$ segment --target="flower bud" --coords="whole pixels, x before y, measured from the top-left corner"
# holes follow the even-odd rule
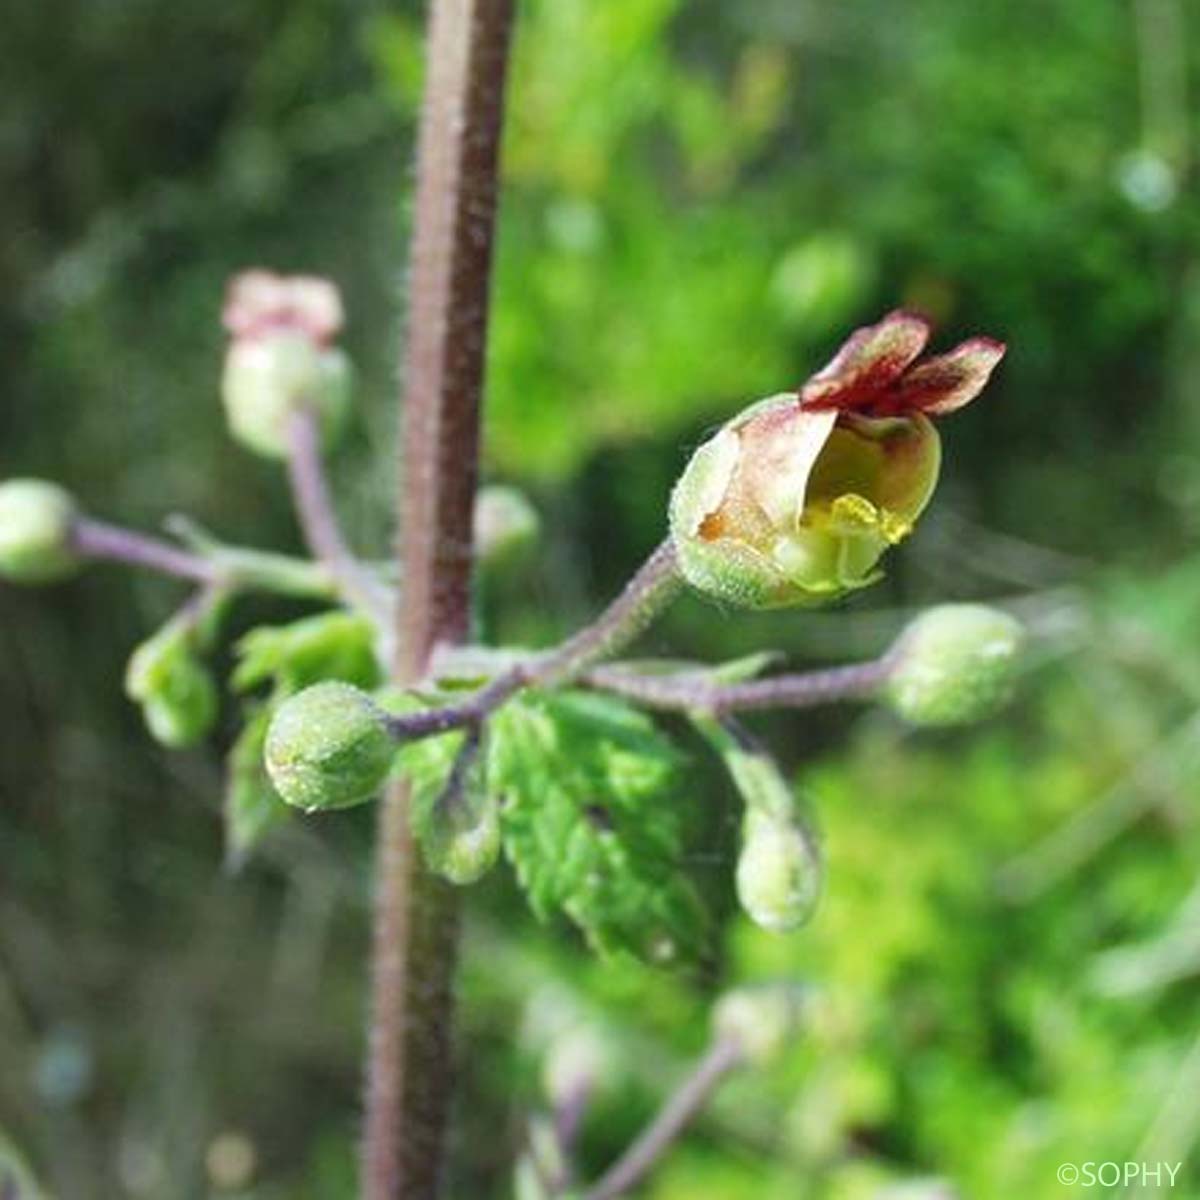
[[[293,413],[306,406],[318,413],[324,442],[330,445],[340,431],[349,407],[349,364],[344,354],[336,348],[323,349],[299,334],[281,331],[248,340],[235,341],[228,350],[222,383],[223,398],[231,432],[245,447],[265,457],[282,458],[288,454],[287,422]]]
[[[350,373],[347,357],[331,344],[342,325],[341,301],[336,288],[326,280],[306,276],[284,277],[264,271],[248,271],[233,279],[223,314],[224,323],[233,336],[223,372],[222,393],[231,432],[247,448],[266,457],[283,458],[288,454],[288,422],[293,413],[305,408],[317,413],[325,443],[331,443],[341,428],[348,408]]]
[[[276,790],[287,803],[307,811],[348,807],[370,800],[384,784],[397,750],[383,723],[379,709],[367,694],[347,683],[327,682],[313,685],[285,701],[273,716],[266,738],[265,765]]]
[[[794,984],[761,984],[738,988],[727,993],[718,1000],[712,1014],[713,1033],[719,1039],[736,1041],[748,1061],[758,1066],[768,1066],[796,1035],[803,1013],[805,994],[803,989]]]
[[[189,631],[174,624],[169,624],[134,650],[126,669],[125,690],[131,699],[141,704],[145,721],[152,736],[163,745],[179,748],[195,744],[209,731],[217,715],[218,701],[217,690],[209,672],[192,652]]]
[[[822,875],[819,848],[812,834],[798,818],[790,819],[755,808],[748,808],[743,819],[741,848],[736,866],[735,878],[737,895],[744,910],[758,926],[772,932],[789,932],[804,924],[814,913],[819,896]]]
[[[429,818],[423,833],[422,850],[431,869],[452,883],[463,886],[476,882],[494,866],[500,856],[501,838],[498,800],[487,792],[479,765],[472,765],[461,779],[453,774],[447,788],[430,809]]]
[[[72,524],[76,514],[75,502],[66,491],[52,483],[31,479],[14,479],[0,484],[0,575],[15,583],[32,584],[52,582],[73,574],[83,561],[72,545]]]
[[[541,524],[539,515],[525,495],[515,488],[499,485],[481,488],[476,499],[474,513],[474,540],[477,559],[483,566],[501,569],[509,568],[521,561],[535,545],[539,537]]]
[[[933,607],[917,618],[900,637],[898,661],[885,686],[884,696],[894,711],[914,725],[945,726],[968,723],[989,715],[1006,701],[1013,688],[1024,638],[1023,626],[1008,613],[978,604],[952,604]]]

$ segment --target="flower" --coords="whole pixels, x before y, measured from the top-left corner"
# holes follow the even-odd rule
[[[314,276],[280,276],[261,269],[240,273],[230,283],[221,319],[231,336],[222,379],[222,392],[231,432],[244,446],[266,457],[283,458],[288,452],[288,421],[299,408],[311,408],[320,419],[323,438],[329,442],[339,430],[348,407],[349,363],[333,342],[343,325],[342,303],[337,288],[329,281]]]
[[[932,332],[928,320],[900,310],[852,334],[826,366],[795,392],[779,394],[749,406],[696,451],[672,493],[671,534],[682,574],[695,588],[742,607],[765,608],[821,603],[878,580],[877,564],[885,550],[907,536],[932,495],[940,468],[940,439],[930,419],[962,407],[981,391],[1005,351],[1004,344],[986,337],[971,338],[943,355],[917,362]]]

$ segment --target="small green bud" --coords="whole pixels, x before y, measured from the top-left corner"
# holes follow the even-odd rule
[[[232,337],[222,380],[222,392],[232,435],[254,452],[277,459],[288,456],[288,420],[298,409],[309,408],[317,414],[326,444],[340,431],[348,406],[350,370],[345,356],[332,345],[344,322],[339,291],[330,281],[312,276],[281,276],[262,269],[240,273],[231,281],[222,317]]]
[[[0,485],[0,575],[15,583],[36,584],[52,582],[69,576],[77,571],[83,561],[72,545],[71,531],[76,512],[74,501],[66,491],[52,483],[31,479],[12,479]]]
[[[383,787],[397,750],[381,719],[381,712],[367,694],[349,684],[328,682],[313,685],[285,701],[274,715],[267,734],[264,763],[276,789],[286,802],[307,811],[348,807],[368,801]]]
[[[518,490],[509,486],[493,485],[481,489],[476,498],[474,513],[474,541],[477,558],[483,566],[504,570],[520,563],[537,543],[541,528],[540,517],[526,496]]]
[[[456,885],[463,886],[476,882],[494,866],[500,855],[501,837],[498,800],[488,793],[476,769],[471,769],[468,780],[452,782],[453,791],[443,794],[431,808],[422,844],[426,860],[431,869]]]
[[[995,608],[974,604],[952,604],[933,607],[914,620],[901,637],[898,663],[883,689],[887,702],[903,719],[920,726],[949,726],[971,722],[990,715],[1008,699],[1013,688],[1024,638],[1023,628],[1015,618]]]
[[[350,372],[348,361],[339,349],[319,346],[302,333],[280,330],[230,344],[222,381],[222,393],[230,429],[234,437],[251,451],[270,458],[285,458],[288,453],[287,420],[298,410],[307,406],[318,414],[325,443],[331,445],[342,428],[349,406]]]
[[[796,818],[789,819],[748,807],[743,820],[741,849],[736,866],[735,878],[737,894],[742,907],[757,925],[772,932],[789,932],[804,924],[815,911],[820,892],[822,874],[819,848],[811,832]]]
[[[171,623],[135,649],[126,669],[125,688],[128,697],[142,705],[144,719],[152,736],[163,745],[179,748],[196,744],[211,728],[218,711],[217,690],[210,674],[192,651],[190,631]]]
[[[735,1041],[741,1048],[747,1060],[758,1066],[768,1066],[796,1035],[803,1015],[805,994],[803,989],[793,984],[764,984],[738,988],[723,995],[715,1005],[712,1016],[713,1033],[716,1037]]]

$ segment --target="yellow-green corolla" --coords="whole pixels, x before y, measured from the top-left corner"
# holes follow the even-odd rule
[[[981,391],[1006,348],[991,338],[974,337],[943,355],[915,363],[930,337],[931,325],[921,316],[899,311],[853,333],[827,366],[796,391],[767,398],[744,410],[697,450],[671,496],[671,532],[681,574],[695,587],[728,602],[756,609],[820,603],[875,581],[883,552],[906,537],[934,491],[940,467],[940,439],[930,419],[960,408]]]

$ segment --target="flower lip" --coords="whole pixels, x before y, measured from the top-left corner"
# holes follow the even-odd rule
[[[811,410],[833,410],[871,417],[895,417],[918,413],[942,415],[965,405],[981,391],[1007,350],[1004,343],[988,337],[972,337],[945,353],[916,363],[933,331],[930,321],[919,315],[897,309],[875,324],[858,329],[848,338],[829,363],[798,390],[801,406]]]
[[[304,275],[283,276],[261,268],[241,272],[231,280],[222,314],[223,325],[235,339],[248,340],[279,332],[299,333],[318,345],[327,346],[341,330],[344,318],[339,292],[331,282],[320,277]]]

